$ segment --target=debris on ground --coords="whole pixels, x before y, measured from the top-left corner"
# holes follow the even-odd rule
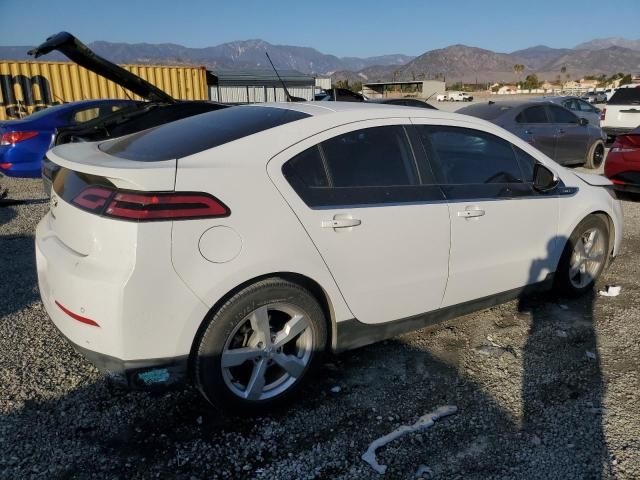
[[[587,350],[586,355],[589,359],[595,360],[597,356],[596,353],[589,351],[588,352]]]
[[[417,479],[428,478],[432,476],[433,474],[432,470],[427,466],[425,465],[420,465],[417,470],[414,476]]]
[[[427,429],[434,425],[435,421],[439,419],[457,413],[457,406],[441,406],[433,412],[427,414],[419,418],[417,422],[410,426],[404,425],[399,427],[390,433],[372,442],[361,458],[371,466],[377,473],[382,474],[386,472],[387,466],[379,464],[376,457],[376,450],[387,444],[408,433],[411,433]]]
[[[330,391],[333,393],[340,393],[341,389],[341,387],[339,386],[335,386],[330,389]]]
[[[601,296],[610,297],[614,297],[619,295],[621,291],[621,286],[617,285],[606,285],[604,289],[598,292]]]

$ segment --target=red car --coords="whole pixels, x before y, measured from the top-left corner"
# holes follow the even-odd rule
[[[604,169],[605,175],[613,182],[617,189],[640,193],[640,127],[639,127],[626,134],[617,136],[611,147],[606,159]]]

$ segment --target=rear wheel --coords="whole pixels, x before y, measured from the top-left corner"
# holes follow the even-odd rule
[[[609,232],[607,222],[599,216],[589,215],[576,228],[567,242],[556,273],[556,285],[563,293],[573,296],[581,295],[592,288],[605,267],[609,250]]]
[[[290,397],[308,375],[325,349],[327,338],[326,323],[322,309],[315,298],[305,289],[294,283],[278,278],[272,278],[257,283],[242,290],[224,303],[211,319],[198,344],[195,361],[195,375],[198,388],[213,405],[225,410],[258,412]]]
[[[585,167],[591,169],[595,169],[599,168],[602,164],[604,160],[605,152],[605,146],[603,140],[597,140],[591,147],[588,152],[585,164]]]

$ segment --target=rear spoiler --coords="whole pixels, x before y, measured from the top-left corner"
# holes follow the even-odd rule
[[[61,32],[50,37],[42,44],[27,53],[36,59],[53,51],[57,50],[79,65],[91,71],[112,81],[137,95],[150,101],[175,103],[175,99],[152,84],[121,67],[97,55],[79,40],[68,32]]]

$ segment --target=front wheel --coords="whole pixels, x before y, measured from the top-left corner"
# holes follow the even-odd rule
[[[602,164],[604,160],[605,152],[605,146],[603,140],[597,140],[591,147],[588,151],[585,163],[585,167],[591,169],[595,169],[599,168]]]
[[[327,338],[327,329],[323,311],[318,302],[307,290],[296,284],[280,278],[271,278],[246,287],[224,303],[211,318],[197,345],[195,360],[195,383],[208,401],[223,410],[252,413],[261,411],[290,397],[308,375],[325,349]]]
[[[579,296],[592,288],[606,266],[609,250],[609,231],[607,223],[601,216],[589,215],[575,229],[566,243],[565,247],[558,266],[555,279],[557,288],[562,292],[571,296]]]

